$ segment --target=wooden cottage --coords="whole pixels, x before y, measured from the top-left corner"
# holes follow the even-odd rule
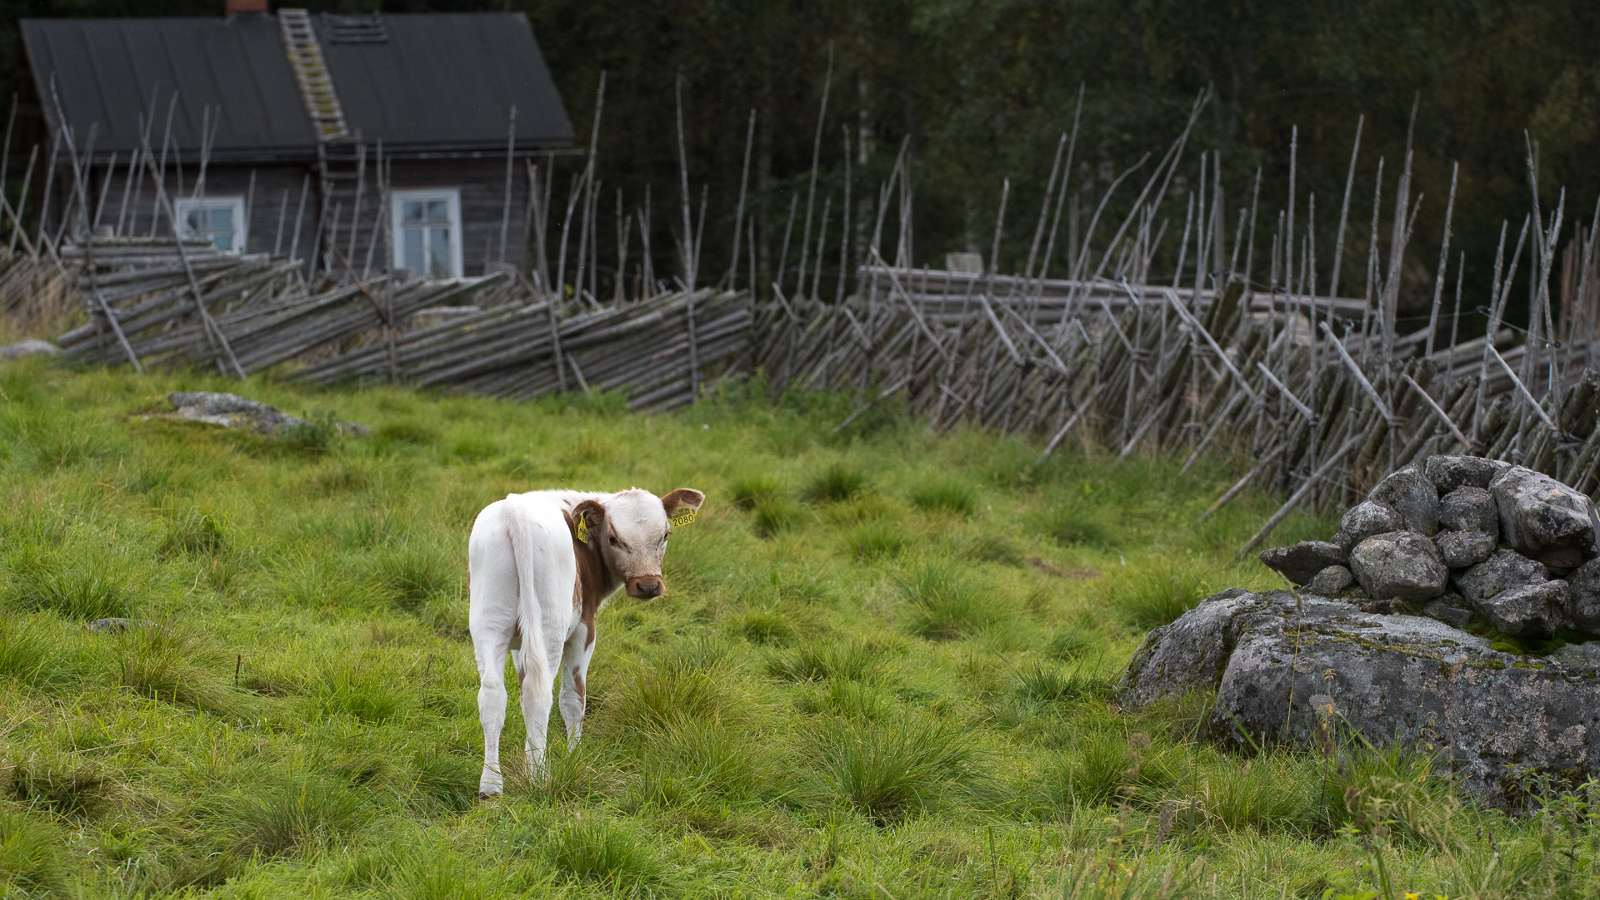
[[[505,265],[523,267],[528,247],[531,162],[572,147],[573,130],[527,19],[516,13],[313,15],[296,8],[267,12],[265,0],[228,0],[226,15],[213,18],[22,19],[21,30],[47,135],[31,191],[48,229],[122,236],[169,235],[173,216],[189,237],[209,239],[221,251],[266,252],[305,260],[309,270],[347,277],[395,269],[430,278],[462,277]],[[74,160],[87,174],[84,196],[72,192]]]

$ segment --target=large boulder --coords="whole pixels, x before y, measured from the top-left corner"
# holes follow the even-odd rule
[[[1510,464],[1502,461],[1468,456],[1434,456],[1428,458],[1424,465],[1425,473],[1441,496],[1465,486],[1487,489],[1495,476],[1510,468]]]
[[[1565,622],[1569,596],[1567,582],[1550,579],[1546,565],[1511,550],[1499,550],[1483,562],[1457,573],[1454,580],[1462,596],[1497,628],[1511,635],[1552,636]]]
[[[1292,584],[1305,585],[1312,581],[1318,573],[1330,566],[1344,565],[1348,559],[1346,552],[1335,544],[1323,541],[1307,541],[1285,547],[1273,548],[1261,553],[1259,557],[1262,563],[1282,575]]]
[[[1368,499],[1394,510],[1401,517],[1405,530],[1432,536],[1439,528],[1439,494],[1432,481],[1424,474],[1423,467],[1414,463],[1395,471],[1381,481],[1369,494]]]
[[[1596,536],[1600,522],[1588,497],[1548,476],[1520,466],[1512,466],[1496,476],[1490,487],[1498,508],[1503,538],[1519,553],[1558,568],[1572,568],[1597,555]]]
[[[28,339],[16,343],[0,346],[0,361],[8,361],[37,356],[47,356],[52,357],[59,356],[62,351],[57,345],[47,341],[36,339]]]
[[[1363,589],[1374,600],[1426,601],[1442,594],[1447,586],[1450,573],[1438,549],[1429,538],[1408,530],[1372,536],[1361,542],[1350,552],[1350,568]]]
[[[1498,543],[1500,526],[1498,509],[1493,496],[1488,490],[1471,486],[1463,486],[1441,497],[1439,520],[1441,528],[1452,531],[1477,532],[1488,534]]]
[[[1272,742],[1315,746],[1330,710],[1340,724],[1378,746],[1395,743],[1449,757],[1459,782],[1483,800],[1503,807],[1522,804],[1527,776],[1547,776],[1563,783],[1600,775],[1600,740],[1590,741],[1589,734],[1600,734],[1599,674],[1587,654],[1568,653],[1572,663],[1496,652],[1488,641],[1426,617],[1368,615],[1349,604],[1313,596],[1296,597],[1281,591],[1257,594],[1228,591],[1204,602],[1170,625],[1151,632],[1132,659],[1119,686],[1124,703],[1136,705],[1197,692],[1216,694],[1208,722],[1213,737],[1247,747]]]
[[[1333,542],[1348,551],[1365,539],[1375,535],[1402,530],[1404,526],[1402,519],[1393,509],[1369,500],[1358,504],[1345,513],[1341,520],[1339,531]]]
[[[1444,531],[1435,536],[1433,540],[1440,551],[1445,564],[1452,569],[1462,569],[1484,562],[1493,554],[1497,547],[1497,540],[1493,535],[1481,532],[1469,531]]]
[[[309,425],[307,420],[288,414],[266,404],[229,393],[215,392],[174,392],[168,395],[168,401],[177,409],[171,417],[252,431],[264,435],[282,434],[293,429]],[[354,423],[338,422],[333,425],[340,434],[361,436],[371,433],[367,426]]]

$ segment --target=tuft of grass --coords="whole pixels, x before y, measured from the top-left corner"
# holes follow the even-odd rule
[[[844,719],[825,723],[818,738],[817,776],[830,796],[851,806],[878,824],[894,823],[909,814],[968,795],[979,780],[980,754],[965,731],[945,722],[903,719],[882,724],[861,726]]]
[[[840,462],[830,465],[808,483],[803,496],[809,502],[818,503],[837,502],[849,499],[861,493],[866,484],[866,477],[859,469],[849,464]]]
[[[961,557],[980,562],[986,562],[1010,565],[1020,565],[1023,561],[1023,551],[1016,541],[1006,535],[989,532],[983,532],[975,535],[967,534],[958,534],[952,542],[953,548]]]
[[[730,485],[730,498],[738,507],[747,511],[755,510],[760,504],[780,499],[782,493],[782,484],[775,478],[764,475],[748,475],[735,479]]]
[[[784,615],[777,611],[752,611],[746,614],[735,624],[734,632],[752,643],[764,645],[785,646],[792,642],[796,635],[795,628]],[[0,663],[0,671],[4,671],[3,663]]]
[[[181,554],[218,557],[231,553],[233,542],[229,529],[214,515],[196,508],[191,508],[174,520],[170,521],[160,549],[162,556]]]
[[[367,723],[381,723],[402,720],[413,710],[412,694],[394,687],[394,673],[385,671],[377,662],[339,660],[330,662],[331,669],[322,680],[315,697],[317,708],[322,715],[345,714]]]
[[[973,486],[963,481],[946,478],[931,478],[922,481],[913,487],[911,497],[913,504],[926,511],[943,511],[965,516],[971,516],[976,509],[977,493]]]
[[[872,521],[858,525],[847,533],[845,539],[845,553],[860,562],[866,562],[899,556],[905,552],[912,543],[900,526],[888,522]]]
[[[1039,662],[1033,662],[1019,669],[1015,676],[1017,696],[1026,701],[1048,704],[1070,704],[1087,700],[1105,700],[1113,694],[1112,685],[1092,672],[1086,674],[1080,666],[1070,671],[1064,671],[1059,667]]]
[[[1162,790],[1174,782],[1180,770],[1178,756],[1168,748],[1154,748],[1144,735],[1131,736],[1118,730],[1098,729],[1077,736],[1070,749],[1046,767],[1037,786],[1047,806],[1064,815],[1074,807],[1106,804],[1118,800],[1134,800],[1153,803]]]
[[[798,521],[799,511],[793,502],[782,496],[757,497],[753,502],[753,509],[757,534],[763,537],[770,537],[780,532],[790,529]]]
[[[308,455],[324,455],[337,450],[344,434],[333,410],[308,416],[303,422],[283,428],[278,436],[286,448]]]
[[[1003,612],[993,592],[982,591],[968,575],[949,562],[936,560],[921,565],[899,581],[899,591],[911,608],[906,621],[908,630],[921,637],[932,640],[948,640],[967,636],[998,621]]]
[[[136,609],[133,592],[126,572],[103,565],[103,560],[77,558],[53,565],[39,560],[24,561],[15,573],[7,591],[8,606],[24,611],[51,611],[68,618],[86,622],[109,617],[131,617]]]
[[[262,779],[211,806],[208,814],[231,835],[233,847],[246,857],[255,854],[271,858],[284,856],[324,841],[334,841],[350,835],[366,821],[369,811],[366,800],[346,784],[331,778],[313,775]]]
[[[1095,548],[1115,548],[1119,543],[1116,527],[1105,519],[1105,514],[1099,506],[1063,503],[1049,508],[1038,517],[1037,527],[1043,533],[1062,546],[1081,546]]]
[[[706,721],[739,716],[739,705],[728,689],[729,672],[719,665],[701,669],[680,663],[664,664],[642,669],[630,681],[607,694],[604,702],[607,719],[625,723],[629,729],[650,725],[662,726],[685,720]]]
[[[1084,655],[1097,647],[1104,646],[1105,639],[1084,628],[1069,628],[1055,634],[1046,645],[1046,653],[1057,660],[1072,660]]]
[[[204,635],[177,630],[173,626],[150,625],[128,629],[113,639],[112,660],[113,676],[137,694],[176,705],[188,706],[216,715],[232,718],[246,714],[252,708],[247,698],[224,681],[222,656]]]
[[[776,654],[769,658],[767,665],[768,674],[780,680],[794,682],[821,681],[853,681],[871,683],[881,679],[887,666],[882,647],[857,639],[810,642],[792,651]]]
[[[0,805],[0,895],[25,897],[50,895],[64,892],[67,870],[64,852],[65,840],[56,827],[42,817],[11,810]]]
[[[638,894],[660,885],[666,878],[666,867],[642,842],[629,833],[596,817],[590,817],[557,830],[549,847],[549,861],[564,874],[576,880],[594,882],[613,891]]]
[[[708,796],[719,801],[738,802],[760,798],[775,799],[782,796],[781,779],[764,765],[765,760],[752,736],[734,729],[720,722],[688,722],[679,720],[652,728],[648,740],[652,750],[641,769],[641,788],[645,799],[668,806],[689,806]]]
[[[101,771],[76,763],[70,756],[47,759],[36,757],[16,764],[11,772],[7,792],[11,798],[29,808],[61,816],[92,815],[103,805],[108,779]]]
[[[0,677],[9,677],[40,688],[58,687],[67,683],[77,674],[76,659],[62,654],[62,640],[60,634],[54,634],[35,616],[0,616]]]
[[[401,546],[387,549],[375,554],[369,576],[382,588],[395,608],[408,612],[416,612],[432,597],[451,597],[457,591],[462,567],[459,562],[451,559],[435,547],[409,541]]]
[[[1181,616],[1211,593],[1209,586],[1193,569],[1184,564],[1163,560],[1146,560],[1139,564],[1133,564],[1112,573],[1104,582],[1105,599],[1108,606],[1115,610],[1129,626],[1142,631],[1166,625]]]

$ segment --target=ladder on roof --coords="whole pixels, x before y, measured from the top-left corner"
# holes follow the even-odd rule
[[[325,142],[348,137],[348,131],[341,105],[325,63],[320,44],[313,30],[309,14],[305,9],[279,8],[278,18],[289,60],[301,89],[303,98],[320,140]]]

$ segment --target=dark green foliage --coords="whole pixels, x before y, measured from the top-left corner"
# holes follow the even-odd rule
[[[649,849],[629,833],[596,817],[590,818],[567,826],[558,831],[550,843],[549,860],[563,873],[578,880],[591,881],[610,889],[626,892],[639,892],[659,884],[665,877],[665,868]]]
[[[904,720],[862,727],[845,721],[826,722],[819,736],[818,775],[833,797],[848,803],[879,824],[895,821],[911,812],[957,799],[977,783],[980,755],[965,733],[944,723]]]
[[[946,511],[965,516],[970,515],[975,511],[977,502],[977,492],[971,485],[963,481],[943,478],[934,478],[922,481],[912,489],[911,498],[914,504],[919,508],[930,511]]]
[[[729,499],[742,509],[754,511],[761,503],[774,501],[781,495],[782,485],[777,479],[763,475],[748,475],[734,480],[730,485]]]
[[[935,561],[921,565],[900,580],[900,591],[910,608],[907,618],[907,627],[915,635],[934,640],[948,640],[968,635],[999,620],[1004,610],[1004,603],[993,590],[984,590],[970,575],[954,564],[942,561]]]
[[[880,678],[887,664],[882,647],[857,639],[848,638],[840,639],[835,638],[806,644],[792,651],[775,654],[769,658],[767,666],[768,673],[778,679],[789,681],[844,680],[871,682]]]
[[[210,556],[221,556],[231,551],[232,539],[226,526],[214,515],[196,508],[191,508],[170,522],[161,546],[161,552],[165,555],[180,553]]]
[[[280,430],[279,438],[286,447],[309,455],[326,454],[334,450],[342,439],[343,431],[333,411],[326,412],[306,418],[303,422],[287,426]]]
[[[902,526],[890,522],[867,522],[853,528],[846,535],[845,546],[846,554],[861,562],[868,562],[880,559],[898,556],[904,552],[911,542]]]
[[[1137,629],[1146,630],[1168,624],[1196,605],[1211,592],[1198,575],[1183,566],[1174,564],[1163,565],[1152,562],[1149,566],[1129,567],[1107,578],[1105,589],[1107,602],[1120,612],[1130,626]]]
[[[66,868],[63,837],[45,816],[27,814],[0,806],[0,895],[10,895],[14,891],[24,896],[47,896],[65,888]]]
[[[1110,698],[1112,685],[1092,672],[1088,673],[1077,667],[1069,671],[1055,666],[1035,662],[1023,666],[1016,674],[1018,696],[1025,700],[1041,703],[1066,704],[1085,700]]]
[[[366,820],[369,810],[361,795],[342,782],[322,776],[307,775],[289,777],[271,776],[211,807],[210,815],[230,832],[235,847],[245,856],[256,853],[269,858],[284,855],[319,841],[336,841],[350,834]]]
[[[846,463],[834,463],[824,470],[809,482],[804,492],[804,498],[809,502],[818,503],[843,501],[852,498],[862,491],[866,484],[866,477],[860,470]]]

